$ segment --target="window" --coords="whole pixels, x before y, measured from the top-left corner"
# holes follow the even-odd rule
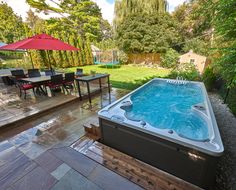
[[[193,64],[195,64],[195,59],[190,59],[190,63]]]

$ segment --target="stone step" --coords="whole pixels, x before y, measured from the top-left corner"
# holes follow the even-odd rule
[[[92,138],[96,140],[100,139],[101,137],[101,132],[98,122],[98,118],[96,121],[96,119],[92,121],[84,124],[83,127],[84,125],[84,129],[86,133],[86,135],[88,135]]]

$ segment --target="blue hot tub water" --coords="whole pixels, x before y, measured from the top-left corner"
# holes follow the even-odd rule
[[[140,90],[135,93],[131,95],[132,107],[126,110],[126,117],[131,120],[139,120],[147,122],[155,128],[172,130],[180,136],[194,140],[198,140],[200,141],[205,140],[209,138],[208,127],[207,122],[190,108],[195,105],[200,103],[204,104],[205,101],[201,86],[197,84],[193,83],[188,83],[184,85],[169,84],[165,81],[159,81],[153,81]]]

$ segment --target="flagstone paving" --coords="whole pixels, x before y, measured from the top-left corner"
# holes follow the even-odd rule
[[[98,163],[90,159],[69,147],[74,142],[84,135],[83,124],[96,119],[97,111],[104,106],[124,95],[129,92],[117,89],[113,89],[110,97],[108,96],[107,91],[103,91],[104,94],[93,96],[92,106],[88,104],[87,100],[82,102],[78,101],[74,101],[63,106],[53,112],[47,113],[24,123],[19,123],[12,129],[9,128],[0,130],[0,189],[2,190],[6,189],[11,190],[22,189],[26,190],[49,189],[104,189],[101,184],[97,184],[88,178],[89,176],[98,165]],[[126,180],[127,187],[132,187],[136,188],[138,186]]]
[[[52,189],[53,190],[64,190],[68,189],[73,190],[86,190],[84,189],[91,190],[103,190],[99,186],[89,180],[85,177],[79,173],[72,169],[71,169]]]

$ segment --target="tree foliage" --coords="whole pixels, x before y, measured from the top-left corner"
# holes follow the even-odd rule
[[[180,54],[176,51],[175,50],[170,48],[170,49],[167,50],[166,53],[164,53],[161,57],[161,64],[163,67],[170,68],[176,68],[177,66]]]
[[[25,36],[24,24],[23,23],[22,19],[13,12],[12,8],[7,5],[6,3],[0,2],[0,41],[7,43],[11,43],[17,40],[19,40],[23,37]]]
[[[45,0],[27,0],[27,3],[32,7],[36,8],[40,12],[47,12],[45,13],[52,12],[57,13],[62,16],[59,18],[60,24],[68,30],[73,31],[80,35],[83,39],[87,38],[91,41],[99,41],[106,37],[110,29],[108,22],[102,18],[101,11],[97,4],[89,0],[83,0],[79,1],[71,0],[62,0],[56,1],[50,0],[51,4],[50,2]]]
[[[69,52],[65,51],[53,52],[49,55],[53,61],[52,65],[61,67],[65,67],[85,65],[89,65],[93,63],[93,58],[91,50],[91,42],[97,43],[103,40],[111,38],[112,33],[110,24],[102,18],[101,11],[97,4],[92,1],[88,0],[74,1],[76,0],[61,0],[57,1],[49,0],[50,1],[42,0],[27,0],[28,4],[39,12],[49,13],[50,12],[58,13],[61,16],[57,18],[51,18],[43,22],[39,22],[40,20],[30,10],[28,13],[27,22],[31,29],[37,33],[45,32],[70,44],[80,49],[80,52]],[[42,27],[41,26],[41,31],[37,30],[37,22],[34,21],[38,21]]]
[[[140,14],[144,13],[148,14],[165,13],[167,9],[167,1],[165,0],[116,0],[115,3],[115,14],[114,25],[116,29],[117,29],[122,22],[129,16],[133,14]]]
[[[213,63],[215,68],[225,80],[228,88],[236,87],[236,29],[235,31],[236,25],[236,21],[235,23],[236,16],[235,12],[236,4],[234,0],[222,0],[218,1],[212,0],[208,0],[205,4],[202,9],[202,14],[207,15],[212,19],[212,23],[214,27],[215,34],[214,51],[215,59]]]
[[[147,53],[156,52],[164,52],[170,48],[174,48],[179,41],[179,36],[176,28],[178,28],[177,22],[167,13],[163,14],[148,14],[142,13],[144,14],[136,14],[128,16],[121,25],[117,28],[117,32],[116,37],[119,47],[127,53],[139,53],[143,52]]]
[[[27,12],[26,23],[32,33],[35,34],[41,33],[45,31],[45,29],[46,25],[45,20],[42,19],[37,16],[31,9]]]
[[[209,41],[202,40],[198,38],[194,38],[186,40],[183,46],[183,52],[190,52],[188,51],[193,50],[193,52],[198,54],[207,56],[208,55],[210,50],[209,45]]]
[[[179,44],[180,48],[179,50],[183,52],[187,52],[192,49],[193,51],[197,53],[206,55],[209,53],[212,43],[213,25],[212,27],[211,17],[208,16],[210,15],[202,14],[202,9],[205,5],[206,0],[193,0],[189,2],[186,2],[176,8],[172,15],[178,21],[179,25],[179,30],[178,32],[182,39],[181,38],[182,43]],[[209,12],[211,12],[210,9]]]

